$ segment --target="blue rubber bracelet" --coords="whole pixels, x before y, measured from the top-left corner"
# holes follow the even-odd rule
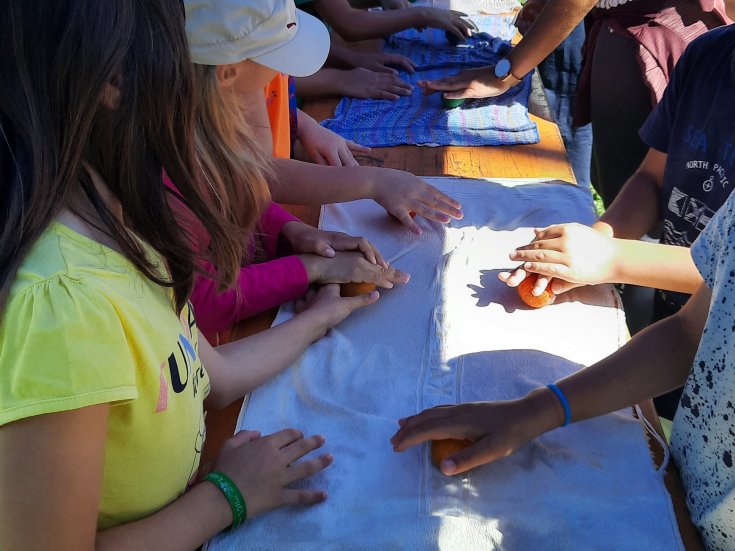
[[[571,410],[570,405],[566,397],[562,391],[554,383],[546,385],[548,386],[546,387],[553,391],[558,398],[564,410],[564,421],[562,426],[565,427],[569,425],[571,421]]]

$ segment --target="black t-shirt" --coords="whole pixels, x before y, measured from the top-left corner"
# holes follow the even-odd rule
[[[660,210],[664,222],[661,243],[689,247],[730,195],[735,177],[735,27],[725,26],[708,32],[691,43],[677,64],[670,82],[659,105],[655,108],[640,131],[640,136],[648,146],[667,154]],[[685,302],[687,295],[667,292],[667,297],[674,302]]]

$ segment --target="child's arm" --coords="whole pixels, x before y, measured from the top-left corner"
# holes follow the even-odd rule
[[[191,301],[195,308],[197,322],[202,332],[208,337],[254,315],[301,297],[306,293],[309,284],[308,275],[303,261],[296,255],[273,259],[262,263],[250,264],[241,268],[234,288],[219,290],[217,281],[203,275],[197,275],[191,297]],[[212,274],[216,273],[216,268],[209,263],[204,263],[201,268]]]
[[[660,204],[663,187],[665,170],[667,159],[667,154],[650,148],[637,170],[627,181],[613,202],[594,226],[598,229],[609,232],[614,237],[624,239],[638,239],[654,227],[660,220]]]
[[[349,70],[345,70],[333,68],[322,68],[312,76],[296,78],[296,91],[300,97],[340,96],[364,99],[380,99],[396,101],[401,96],[410,96],[414,87],[399,78],[396,74],[372,71],[364,68],[356,68]]]
[[[294,221],[285,225],[281,233],[282,239],[287,241],[293,253],[311,254],[329,258],[335,257],[337,251],[358,251],[371,263],[387,267],[387,263],[378,249],[364,237],[354,237],[342,232],[325,231],[308,225],[300,221]]]
[[[594,365],[561,380],[557,384],[569,401],[573,422],[580,421],[630,406],[683,385],[690,371],[708,314],[712,292],[703,284],[680,312],[645,329],[617,352]],[[510,455],[527,442],[563,424],[564,411],[559,400],[550,389],[543,387],[532,391],[523,398],[504,402],[468,404],[434,408],[399,421],[400,428],[391,440],[395,451],[403,451],[409,447],[431,439],[454,438],[474,440],[475,444],[444,461],[440,467],[445,474],[454,474]]]
[[[348,41],[356,41],[377,38],[381,38],[406,29],[417,27],[439,28],[444,29],[463,41],[471,34],[470,25],[461,17],[467,14],[430,7],[414,7],[405,9],[377,12],[369,12],[364,10],[352,8],[346,0],[315,0],[315,7],[321,18],[343,38]]]
[[[195,307],[197,323],[202,333],[209,337],[230,327],[240,321],[264,311],[304,296],[310,283],[330,283],[369,282],[383,288],[391,288],[396,284],[408,283],[409,275],[386,265],[380,256],[381,264],[369,261],[362,252],[350,252],[338,251],[332,258],[311,254],[292,255],[241,268],[235,288],[219,291],[217,281],[204,276],[197,276],[191,300]],[[215,274],[215,268],[207,263],[206,269]]]
[[[612,204],[590,230],[577,224],[563,224],[538,232],[531,243],[512,252],[510,259],[533,263],[513,271],[500,273],[499,277],[511,286],[517,286],[526,278],[526,270],[541,274],[537,281],[535,289],[539,295],[545,289],[551,277],[560,278],[552,284],[555,293],[565,292],[582,284],[591,284],[608,282],[633,284],[681,292],[691,293],[701,284],[701,278],[686,248],[673,247],[635,241],[656,225],[661,217],[659,211],[667,154],[651,148],[635,173],[629,178]]]
[[[317,299],[307,309],[285,322],[255,335],[213,349],[205,340],[200,340],[199,353],[210,377],[212,390],[205,403],[207,407],[217,409],[225,406],[265,383],[294,362],[312,342],[322,337],[326,331],[340,322],[355,310],[376,302],[379,296],[376,291],[369,294],[347,298],[339,297],[339,285],[328,285],[320,288]]]
[[[0,531],[0,548],[8,549],[195,549],[232,523],[231,509],[222,492],[209,482],[200,482],[164,508],[142,519],[101,532],[96,531],[103,476],[109,404],[101,404],[58,413],[38,415],[0,426],[0,517],[3,521]],[[333,458],[327,454],[305,461],[298,471],[289,468],[290,464],[324,444],[322,436],[305,437],[293,429],[264,437],[253,431],[243,431],[225,443],[215,466],[231,478],[246,499],[249,519],[280,506],[318,503],[325,499],[325,492],[310,490],[292,490],[284,487],[290,482],[307,477],[329,465]]]
[[[507,56],[512,66],[512,74],[517,78],[521,78],[530,72],[560,44],[583,19],[595,4],[597,0],[548,0],[536,19],[520,41]],[[440,91],[449,92],[445,97],[450,98],[474,97],[479,98],[497,96],[508,90],[514,84],[508,79],[501,81],[486,67],[462,71],[456,75],[433,81],[423,81],[419,83],[428,94]]]
[[[514,288],[524,279],[527,272],[540,274],[548,279],[555,278],[551,289],[558,294],[584,284],[623,283],[649,287],[690,294],[694,292],[703,281],[691,257],[689,248],[641,241],[633,239],[616,239],[587,226],[572,223],[555,226],[536,231],[536,239],[531,243],[510,253],[510,260],[523,262],[522,267],[513,273],[501,272],[498,277]],[[540,294],[547,287],[545,282],[534,287],[535,294]]]
[[[383,10],[403,9],[412,7],[412,4],[407,0],[349,0],[350,5],[355,8],[364,9],[368,9],[366,8],[381,6]]]
[[[378,52],[365,52],[356,50],[338,42],[332,40],[328,59],[329,63],[339,66],[356,67],[360,67],[377,72],[386,72],[398,75],[398,71],[392,67],[398,67],[409,73],[414,73],[416,65],[410,58],[397,54]]]
[[[275,164],[278,171],[277,183],[271,190],[274,200],[288,204],[319,205],[369,198],[375,200],[413,232],[420,233],[420,229],[415,223],[409,213],[413,211],[419,215],[445,224],[452,218],[462,218],[461,205],[421,179],[407,172],[391,169],[372,167],[327,167],[286,159],[275,159]]]
[[[320,165],[337,166],[359,166],[352,153],[368,153],[371,149],[346,139],[320,125],[311,117],[299,109],[298,116],[297,137],[312,161]]]

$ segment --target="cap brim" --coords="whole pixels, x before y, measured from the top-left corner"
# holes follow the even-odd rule
[[[292,39],[282,46],[263,55],[251,59],[255,62],[290,76],[301,77],[312,75],[323,66],[329,53],[330,41],[329,32],[323,23],[316,18],[302,11],[297,9],[296,13],[297,21],[297,31]]]

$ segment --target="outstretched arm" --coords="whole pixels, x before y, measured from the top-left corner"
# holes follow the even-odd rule
[[[579,421],[621,409],[683,385],[690,371],[708,314],[711,297],[711,291],[703,284],[679,313],[651,326],[635,336],[630,342],[615,353],[594,365],[561,380],[557,384],[569,400],[573,422]],[[537,388],[521,399],[491,403],[474,403],[434,408],[399,421],[400,428],[391,440],[395,451],[403,451],[409,447],[431,439],[455,438],[473,440],[474,445],[446,459],[440,467],[445,474],[454,474],[510,455],[530,440],[561,425],[564,419],[564,411],[557,397],[548,388]]]
[[[219,489],[209,482],[200,482],[168,505],[144,518],[100,532],[96,528],[101,496],[110,404],[101,404],[63,412],[36,416],[0,426],[0,541],[1,549],[133,549],[144,550],[196,548],[232,523],[231,508]],[[305,437],[298,431],[291,429],[263,437],[255,431],[242,431],[226,442],[214,467],[230,477],[245,497],[249,519],[279,506],[318,503],[327,497],[322,491],[286,489],[289,483],[309,476],[329,465],[333,459],[327,454],[294,465],[302,456],[322,446],[325,440],[319,436]]]
[[[274,377],[294,362],[310,344],[325,334],[327,330],[345,319],[352,311],[378,301],[378,293],[345,298],[339,296],[339,285],[333,284],[321,288],[317,299],[305,310],[286,322],[246,338],[213,348],[203,339],[199,339],[199,354],[211,379],[211,391],[204,404],[209,408],[218,409],[245,395]]]
[[[667,155],[654,149],[650,149],[634,175],[630,177],[612,204],[598,221],[591,228],[576,224],[562,224],[538,230],[532,242],[512,252],[510,258],[525,264],[513,273],[504,272],[499,276],[511,286],[519,285],[529,271],[540,275],[536,286],[540,294],[551,278],[555,278],[551,289],[556,293],[565,292],[579,285],[605,283],[626,283],[692,294],[699,286],[702,279],[691,258],[688,248],[644,242],[637,240],[660,221],[660,204]]]
[[[557,47],[583,19],[595,4],[597,0],[548,0],[534,22],[508,56],[512,67],[511,72],[517,78],[521,78],[531,71]],[[475,97],[479,98],[497,96],[508,90],[512,85],[511,80],[502,81],[495,77],[494,73],[486,68],[465,70],[456,75],[433,81],[423,81],[419,83],[424,89],[425,94],[440,91],[448,92],[447,98]]]
[[[414,212],[420,216],[446,224],[452,218],[462,218],[461,205],[421,179],[405,171],[373,167],[328,167],[287,159],[275,159],[275,164],[278,171],[277,183],[271,188],[271,194],[276,201],[288,204],[317,205],[351,201],[361,199],[373,199],[415,233],[421,233],[410,214]]]
[[[415,7],[404,9],[375,12],[352,8],[346,0],[317,0],[315,5],[320,16],[343,38],[348,41],[356,41],[384,37],[403,30],[415,27],[441,28],[451,33],[460,40],[464,40],[470,33],[470,24],[461,18],[466,14],[430,7]]]

